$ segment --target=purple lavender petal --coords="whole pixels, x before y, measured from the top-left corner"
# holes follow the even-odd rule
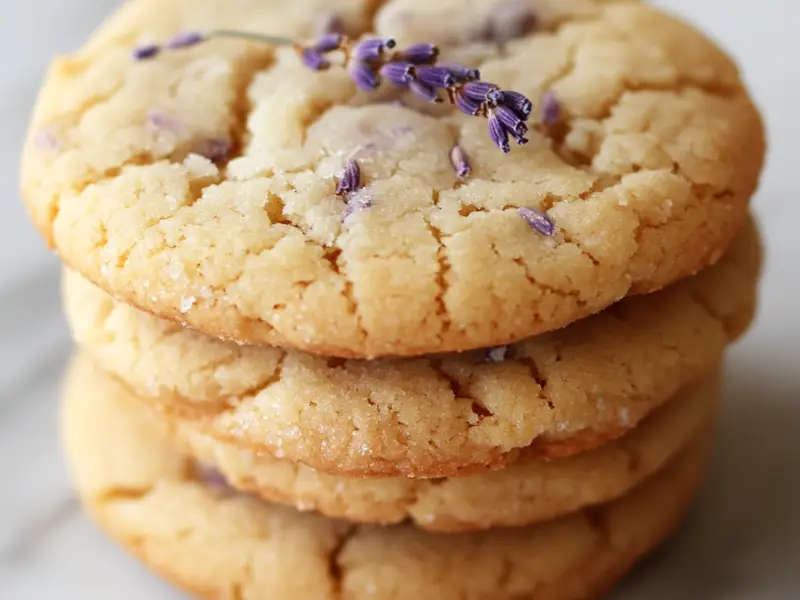
[[[427,85],[426,85],[418,80],[414,80],[409,84],[409,88],[413,93],[429,102],[437,102],[440,100],[437,93],[436,89]]]
[[[319,52],[312,48],[306,48],[302,50],[301,58],[304,65],[308,68],[315,71],[320,71],[328,69],[330,66],[330,62]]]
[[[493,112],[503,125],[514,135],[523,135],[528,132],[528,127],[523,120],[519,118],[515,111],[508,107],[500,105]]]
[[[458,82],[462,82],[475,81],[480,79],[480,70],[470,68],[456,64],[442,64],[437,66],[439,66],[448,70],[453,78]]]
[[[413,44],[396,55],[398,59],[409,62],[416,65],[429,64],[435,61],[439,54],[439,50],[436,45],[425,43]]]
[[[547,126],[551,126],[558,122],[561,116],[561,104],[555,96],[550,90],[543,95],[540,117],[542,123]]]
[[[321,37],[312,47],[313,50],[319,53],[328,53],[340,49],[343,40],[343,36],[337,33],[331,33]]]
[[[361,187],[361,172],[359,163],[353,159],[349,159],[346,164],[342,175],[337,182],[336,193],[338,195],[343,196],[355,191]]]
[[[481,81],[472,81],[464,84],[461,88],[460,92],[468,98],[480,102],[487,102],[487,94],[499,88],[493,84]]]
[[[377,73],[371,66],[364,62],[360,61],[351,61],[348,71],[350,77],[360,89],[367,91],[371,91],[377,88],[380,84],[380,80]]]
[[[370,62],[379,61],[383,56],[385,50],[394,48],[396,44],[394,40],[390,39],[369,39],[361,42],[353,49],[352,58],[357,61]]]
[[[152,109],[147,112],[146,119],[147,123],[154,129],[159,130],[168,130],[173,131],[178,129],[178,122],[172,117],[157,109]]]
[[[415,73],[415,66],[409,62],[397,62],[393,61],[385,64],[380,69],[379,74],[387,79],[391,83],[396,86],[406,86],[414,79]]]
[[[211,138],[200,141],[195,148],[196,153],[205,157],[216,164],[224,163],[230,157],[233,147],[231,140],[224,138]]]
[[[502,103],[504,104],[516,112],[524,121],[531,115],[533,107],[531,100],[521,93],[513,91],[503,91],[503,95],[504,97]]]
[[[527,222],[530,227],[543,235],[552,236],[555,232],[555,225],[551,219],[544,213],[538,210],[528,207],[520,207],[518,210],[518,214]]]
[[[224,476],[214,467],[201,463],[195,463],[195,469],[196,477],[207,486],[213,489],[222,491],[229,490],[230,486]]]
[[[154,44],[148,44],[137,47],[133,50],[132,55],[133,59],[139,61],[148,59],[154,57],[161,51],[161,46]]]
[[[467,157],[460,145],[454,145],[449,154],[450,161],[459,179],[465,179],[470,175],[472,170]]]
[[[491,348],[486,350],[484,356],[484,361],[488,363],[492,363],[497,364],[503,362],[506,358],[509,350],[509,346],[498,346],[500,347]]]
[[[445,89],[455,85],[455,80],[450,73],[448,69],[440,67],[426,65],[418,67],[416,71],[416,77],[418,81],[427,86],[438,89]]]
[[[505,153],[510,153],[509,132],[494,114],[491,114],[488,119],[488,123],[489,133],[493,143]]]
[[[170,49],[177,49],[189,47],[205,41],[205,36],[199,32],[195,31],[186,31],[176,35],[166,42],[165,48]]]
[[[474,116],[480,113],[482,106],[480,102],[468,98],[460,93],[455,93],[455,105],[463,112],[468,115]]]

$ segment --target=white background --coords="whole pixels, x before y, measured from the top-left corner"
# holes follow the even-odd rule
[[[768,163],[755,205],[767,242],[767,263],[759,318],[755,330],[735,348],[728,362],[728,394],[713,473],[700,504],[684,534],[653,560],[615,597],[620,599],[791,600],[800,597],[800,323],[796,313],[800,304],[800,204],[795,187],[800,168],[800,9],[790,0],[665,0],[655,3],[674,10],[706,29],[736,56],[767,119],[770,144]],[[54,53],[72,51],[106,13],[119,3],[111,0],[0,0],[0,293],[0,600],[127,599],[165,599],[181,597],[142,570],[100,535],[79,513],[60,461],[57,430],[57,379],[70,348],[58,305],[58,266],[29,224],[17,192],[18,153],[27,117],[48,58]]]

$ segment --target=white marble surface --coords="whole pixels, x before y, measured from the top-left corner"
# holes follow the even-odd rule
[[[733,350],[729,360],[728,389],[713,472],[692,520],[680,538],[648,563],[615,599],[792,600],[800,597],[800,326],[795,310],[800,303],[800,233],[800,202],[795,196],[796,161],[800,153],[800,30],[797,26],[800,6],[787,0],[664,0],[658,3],[688,16],[720,39],[738,58],[768,120],[771,148],[769,162],[755,205],[767,238],[768,260],[759,319],[753,332]],[[57,265],[28,224],[16,190],[17,153],[29,108],[48,56],[71,48],[117,3],[113,0],[5,0],[0,3],[0,158],[1,213],[0,218],[0,503],[0,600],[176,599],[182,597],[147,573],[100,535],[77,508],[59,454],[57,411],[58,378],[71,347],[58,305]]]

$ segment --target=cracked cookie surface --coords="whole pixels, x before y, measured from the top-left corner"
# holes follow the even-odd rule
[[[762,124],[730,59],[693,29],[639,2],[547,1],[536,3],[540,23],[534,33],[498,47],[474,40],[472,30],[494,4],[451,0],[434,4],[417,0],[304,2],[233,0],[229,2],[132,0],[77,55],[55,61],[42,90],[23,157],[22,190],[36,225],[70,266],[119,299],[219,337],[346,357],[371,357],[465,350],[503,344],[555,329],[601,309],[626,295],[656,290],[716,261],[742,223],[761,168],[764,146]],[[140,41],[161,40],[183,27],[233,27],[309,38],[315,9],[344,11],[352,31],[397,35],[400,45],[415,40],[431,9],[449,24],[423,33],[442,45],[443,55],[480,67],[485,80],[528,94],[536,104],[549,89],[561,100],[564,118],[553,130],[535,127],[529,144],[505,156],[491,145],[484,120],[413,102],[389,103],[391,89],[369,95],[358,92],[342,68],[320,73],[305,71],[292,51],[221,39],[140,64],[130,61],[130,47]],[[343,200],[334,194],[334,178],[351,155],[360,161],[371,207],[342,220]],[[545,210],[557,227],[549,238],[532,231],[516,213],[520,205]],[[454,141],[469,155],[474,172],[467,182],[457,181],[447,157]],[[199,155],[222,144],[232,152],[218,165]]]
[[[514,463],[502,470],[463,477],[431,480],[394,477],[368,479],[331,476],[283,459],[247,452],[204,435],[190,422],[156,418],[159,424],[188,456],[220,475],[232,487],[266,500],[288,504],[304,512],[312,510],[354,522],[392,524],[408,520],[420,529],[443,532],[475,531],[498,527],[515,527],[548,521],[622,496],[662,468],[711,424],[720,391],[719,374],[715,373],[673,398],[661,409],[623,437],[600,448],[563,459]],[[142,402],[110,375],[105,373],[87,356],[83,356],[72,366],[74,373],[69,393],[120,399],[120,403],[134,404]]]
[[[755,224],[751,220],[718,265],[658,293],[627,299],[605,311],[561,330],[509,346],[501,363],[486,362],[483,352],[376,361],[328,359],[299,352],[221,342],[113,301],[109,296],[76,275],[66,273],[64,301],[75,339],[106,369],[126,382],[141,398],[211,436],[246,450],[275,455],[333,474],[360,476],[410,475],[420,477],[442,477],[481,468],[502,466],[521,457],[561,457],[593,448],[624,434],[676,393],[716,367],[727,343],[746,329],[754,313],[760,250]]]
[[[509,600],[525,597],[537,600],[584,600],[602,595],[632,567],[636,561],[674,531],[688,507],[702,476],[711,441],[701,435],[670,465],[622,499],[542,525],[477,533],[447,534],[426,533],[409,526],[384,527],[360,525],[297,512],[214,487],[198,479],[195,462],[179,454],[143,405],[120,396],[94,393],[78,367],[68,376],[63,407],[63,430],[68,462],[78,491],[89,512],[110,535],[162,576],[201,597],[249,600],[312,598],[323,600],[364,599],[415,600],[419,598]]]

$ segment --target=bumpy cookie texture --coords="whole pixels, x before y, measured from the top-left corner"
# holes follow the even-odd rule
[[[246,452],[198,433],[190,422],[179,424],[173,428],[187,452],[202,464],[214,467],[231,486],[269,500],[291,504],[302,511],[315,510],[329,516],[359,522],[390,524],[408,519],[421,529],[446,532],[481,530],[501,526],[520,526],[549,520],[622,496],[661,468],[709,424],[719,393],[719,382],[713,377],[678,396],[624,437],[595,450],[558,460],[514,463],[503,470],[459,478],[426,480],[403,477],[371,479],[334,477],[286,460]],[[124,388],[109,379],[108,394],[125,394]]]
[[[317,2],[255,2],[133,0],[78,55],[56,61],[40,95],[23,161],[22,188],[35,223],[68,264],[116,297],[217,336],[347,357],[370,357],[464,350],[501,344],[552,330],[599,310],[628,294],[656,290],[717,260],[741,224],[761,167],[764,148],[762,124],[730,59],[692,28],[639,2],[534,2],[539,27],[501,45],[473,39],[473,21],[504,11],[500,3],[459,1],[323,2],[327,10],[345,9],[357,32],[370,28],[371,14],[381,8],[374,25],[380,35],[397,35],[401,44],[429,35],[442,44],[444,56],[479,66],[485,80],[529,95],[537,105],[548,90],[560,100],[562,117],[556,125],[532,130],[530,143],[505,156],[491,144],[485,120],[406,100],[391,105],[392,89],[369,95],[358,91],[343,69],[307,72],[293,51],[220,39],[139,64],[129,60],[130,47],[139,41],[159,40],[184,27],[230,27],[307,37]],[[343,220],[344,200],[335,195],[335,177],[352,156],[360,161],[366,185],[357,201],[371,206]],[[522,205],[546,211],[558,229],[552,238],[535,232],[517,214]],[[447,158],[456,141],[471,160],[472,176],[462,183]],[[425,19],[403,20],[402,14],[427,14],[435,10],[435,29],[416,30]]]
[[[760,252],[756,230],[751,222],[718,265],[663,292],[626,300],[606,311],[561,330],[510,346],[502,363],[487,363],[483,352],[370,362],[321,358],[295,351],[249,347],[220,342],[120,304],[72,273],[65,277],[65,304],[76,340],[108,370],[124,380],[145,400],[242,449],[284,457],[324,472],[342,475],[407,475],[438,478],[485,466],[501,466],[518,458],[522,451],[532,456],[563,456],[591,448],[625,433],[677,392],[715,367],[728,341],[744,331],[753,315]]]
[[[702,475],[709,444],[702,437],[666,469],[621,500],[540,526],[483,533],[443,535],[425,533],[407,525],[388,528],[352,525],[310,514],[303,514],[209,487],[196,479],[193,461],[181,457],[140,404],[120,396],[96,394],[91,363],[79,361],[67,381],[64,411],[64,439],[73,477],[86,507],[105,530],[157,572],[186,589],[207,598],[275,599],[318,598],[324,600],[358,599],[477,598],[511,600],[524,597],[539,600],[581,600],[596,597],[612,586],[637,560],[674,531],[689,504]]]

